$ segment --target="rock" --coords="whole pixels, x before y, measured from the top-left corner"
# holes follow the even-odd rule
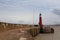
[[[54,29],[52,27],[51,29],[51,33],[54,33]]]

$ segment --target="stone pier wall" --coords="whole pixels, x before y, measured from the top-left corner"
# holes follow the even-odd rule
[[[30,33],[33,37],[37,35],[38,33],[39,35],[39,27],[38,26],[34,26],[33,28],[33,25],[23,24],[14,24],[8,23],[0,22],[0,32],[11,30],[16,29],[20,29],[27,30],[25,29],[29,30]]]
[[[32,27],[32,25],[24,24],[16,24],[8,23],[0,22],[0,31],[10,30],[11,29],[15,29],[26,28]]]

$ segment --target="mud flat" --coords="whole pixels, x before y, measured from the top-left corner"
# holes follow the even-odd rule
[[[54,33],[52,35],[51,33],[47,34],[40,34],[34,38],[36,39],[34,40],[60,40],[60,26],[49,26],[53,28],[54,28]]]

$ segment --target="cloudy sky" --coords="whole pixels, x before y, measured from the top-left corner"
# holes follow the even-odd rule
[[[32,23],[37,24],[38,24],[39,20],[39,14],[41,13],[42,14],[43,24],[45,25],[50,24],[48,25],[53,24],[60,24],[60,0],[0,0],[0,21],[3,22],[15,23],[24,24],[34,24]]]

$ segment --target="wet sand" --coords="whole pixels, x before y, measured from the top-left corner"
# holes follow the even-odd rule
[[[35,37],[35,40],[60,40],[60,26],[50,26],[54,28],[54,34],[49,33],[51,34],[40,34]]]

